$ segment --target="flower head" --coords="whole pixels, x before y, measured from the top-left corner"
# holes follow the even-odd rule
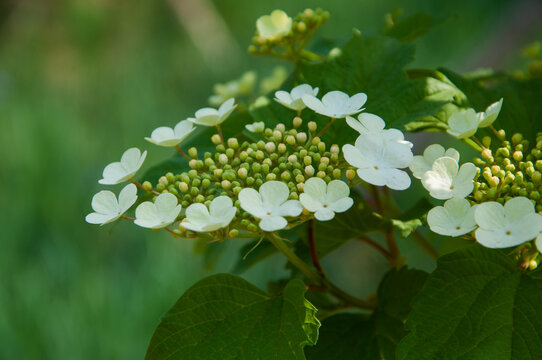
[[[290,33],[292,26],[292,19],[284,11],[280,10],[273,10],[270,15],[265,15],[258,18],[256,22],[257,31],[258,35],[264,38],[273,40],[281,37]]]
[[[265,127],[265,123],[263,122],[253,122],[255,123],[245,125],[245,128],[249,131],[255,133],[260,133],[264,131]]]
[[[365,103],[367,99],[367,95],[364,93],[359,93],[349,97],[346,93],[339,91],[331,91],[324,95],[321,101],[313,95],[307,94],[302,95],[302,99],[306,106],[318,113],[333,118],[341,118],[358,113],[362,111],[362,107]]]
[[[342,147],[345,160],[351,165],[357,168],[357,173],[360,178],[371,184],[379,186],[387,186],[392,189],[399,190],[403,190],[409,187],[411,183],[410,178],[406,172],[398,169],[408,167],[412,161],[413,155],[411,150],[412,144],[406,141],[390,141],[384,136],[375,136],[371,134],[360,135],[355,142],[355,146],[347,144]]]
[[[471,163],[466,163],[459,167],[458,162],[453,158],[445,156],[435,160],[432,166],[432,169],[424,173],[421,179],[424,187],[429,191],[431,196],[440,200],[445,200],[454,197],[464,198],[470,194],[474,188],[473,180],[477,173],[476,167]]]
[[[427,171],[432,170],[432,166],[435,160],[439,158],[444,156],[453,158],[457,162],[459,161],[460,155],[456,149],[452,148],[445,150],[445,148],[439,144],[431,144],[424,150],[423,155],[414,156],[413,160],[409,168],[412,172],[414,177],[420,179]]]
[[[494,103],[490,105],[486,108],[485,112],[481,113],[479,127],[482,128],[487,127],[492,125],[493,123],[497,118],[501,110],[503,102],[503,98],[502,97],[499,101]]]
[[[236,213],[237,209],[230,198],[226,196],[219,196],[211,201],[208,209],[204,204],[198,203],[191,204],[186,210],[186,218],[182,221],[182,226],[187,229],[198,232],[205,232],[214,231],[229,225]]]
[[[474,211],[478,205],[471,207],[469,201],[463,198],[453,198],[444,202],[444,206],[438,206],[430,210],[427,216],[427,221],[431,230],[436,233],[447,236],[457,237],[468,233],[474,230],[477,226],[474,217]]]
[[[101,184],[108,185],[112,185],[121,183],[132,178],[144,162],[147,153],[145,150],[142,154],[138,148],[130,148],[123,153],[120,162],[114,162],[107,165],[103,171],[103,178],[98,181]]]
[[[142,227],[154,229],[159,229],[167,226],[175,221],[181,210],[181,205],[178,205],[178,201],[175,195],[168,193],[163,193],[158,195],[154,203],[149,201],[141,203],[136,209],[135,214],[136,219],[134,223]]]
[[[320,88],[317,87],[313,89],[310,85],[306,84],[302,84],[293,88],[290,92],[284,91],[279,91],[275,92],[275,98],[274,100],[286,107],[298,111],[303,110],[306,106],[302,98],[303,95],[308,94],[314,96],[316,96]]]
[[[190,121],[198,125],[209,126],[215,126],[220,124],[227,119],[227,118],[233,111],[237,105],[235,103],[235,99],[231,98],[226,101],[217,109],[207,107],[198,110],[195,114],[195,118],[189,118]]]
[[[161,127],[157,128],[151,133],[151,137],[145,137],[145,140],[160,146],[169,147],[173,147],[179,144],[191,134],[195,129],[193,122],[187,120],[183,120],[178,123],[173,129],[169,127]]]
[[[504,206],[497,202],[486,202],[477,206],[474,214],[476,222],[479,226],[475,233],[476,240],[484,246],[491,248],[505,248],[518,245],[535,238],[542,232],[542,216],[535,212],[533,203],[527,197],[516,197],[507,201]]]
[[[332,180],[328,185],[322,178],[314,177],[307,180],[304,185],[304,192],[300,196],[300,201],[304,208],[313,213],[316,219],[320,221],[325,221],[330,220],[334,217],[336,212],[340,213],[348,210],[353,204],[353,200],[349,196],[350,190],[347,184],[340,180]]]
[[[455,137],[460,139],[467,138],[475,134],[478,128],[480,122],[480,118],[472,108],[467,110],[462,110],[453,114],[448,120],[449,129],[446,131],[450,134]]]
[[[266,181],[259,189],[259,191],[249,188],[245,188],[241,190],[238,196],[241,207],[256,218],[260,219],[259,225],[261,229],[268,232],[282,229],[286,227],[288,223],[284,216],[297,216],[302,212],[302,207],[299,201],[295,200],[288,200],[290,191],[288,187],[285,183],[278,181]]]
[[[129,184],[123,188],[119,194],[118,200],[114,193],[110,191],[101,191],[94,195],[92,199],[92,207],[95,212],[88,214],[85,219],[87,223],[103,225],[114,221],[121,217],[137,200],[137,187],[133,184]]]

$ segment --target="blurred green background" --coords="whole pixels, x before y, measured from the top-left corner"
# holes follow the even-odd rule
[[[246,54],[257,17],[280,7],[292,15],[308,7],[323,7],[332,14],[320,37],[347,37],[353,27],[373,33],[383,27],[385,13],[399,6],[408,14],[421,10],[437,16],[456,15],[420,41],[416,66],[432,67],[445,66],[464,71],[486,66],[515,66],[518,50],[541,34],[539,1],[462,0],[458,1],[408,0],[263,1],[187,0],[151,1],[78,0],[0,1],[0,150],[3,156],[0,168],[0,227],[0,359],[141,359],[159,318],[193,282],[211,272],[228,271],[236,260],[239,244],[223,244],[224,254],[213,269],[205,265],[201,255],[194,253],[192,244],[122,222],[100,228],[84,223],[92,195],[101,189],[97,182],[106,163],[117,161],[124,150],[133,146],[151,150],[144,168],[172,155],[170,150],[153,147],[142,139],[158,126],[175,124],[206,104],[214,83],[226,81],[253,67],[267,74],[278,62]],[[333,263],[340,256],[349,267],[336,267],[331,276],[354,287],[353,292],[367,295],[385,269],[383,261],[360,244],[331,255],[325,263]],[[284,274],[282,258],[274,257],[243,275],[261,287]]]

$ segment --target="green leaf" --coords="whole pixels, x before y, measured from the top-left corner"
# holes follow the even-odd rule
[[[447,17],[438,18],[423,12],[419,12],[403,18],[397,19],[392,19],[395,20],[391,25],[384,30],[384,34],[397,39],[403,42],[411,42],[431,31],[448,19]]]
[[[450,70],[442,69],[442,71],[467,97],[471,106],[478,111],[483,111],[490,104],[504,98],[502,109],[497,120],[494,125],[497,128],[503,128],[510,135],[516,132],[520,132],[529,140],[534,140],[537,132],[542,130],[540,123],[542,115],[542,79],[538,78],[526,79],[520,79],[507,74],[482,73],[469,76],[462,76]]]
[[[304,298],[305,286],[300,280],[293,280],[288,283],[281,296],[271,296],[241,278],[227,274],[220,274],[205,278],[189,288],[162,319],[151,340],[146,357],[149,360],[162,359],[177,360],[188,359],[192,360],[225,359],[263,359],[305,359],[302,348],[307,344],[314,344],[318,336],[319,323],[315,316],[316,309]]]
[[[447,104],[451,103],[458,92],[454,85],[433,77],[418,77],[410,80],[403,68],[414,60],[414,45],[402,43],[395,39],[383,35],[368,36],[354,32],[352,39],[341,48],[341,54],[335,57],[330,58],[321,63],[301,63],[297,70],[298,83],[304,82],[320,87],[320,94],[339,89],[351,95],[360,92],[365,92],[368,96],[366,107],[367,112],[378,114],[387,122],[388,126],[400,127],[421,119],[429,122],[429,117],[433,117],[432,122],[436,126],[442,126],[442,122],[434,116]],[[330,129],[330,135],[337,141],[350,141],[354,139],[356,134],[348,128],[345,122],[339,121]],[[330,120],[322,117],[319,121],[321,125]]]
[[[395,350],[398,343],[406,333],[404,326],[404,321],[410,310],[410,303],[422,287],[427,277],[426,273],[422,271],[403,268],[399,270],[392,270],[386,274],[378,290],[378,309],[370,316],[359,314],[338,314],[325,319],[320,330],[320,337],[316,346],[305,349],[308,360],[348,360],[352,359],[375,360],[390,360],[395,359]]]
[[[391,221],[393,225],[396,229],[400,231],[402,237],[405,238],[407,237],[413,232],[420,226],[422,226],[422,223],[420,219],[415,219],[404,221],[396,219],[392,219]]]
[[[407,328],[411,331],[398,346],[398,359],[405,360],[444,359],[442,360],[477,359],[507,360],[512,359],[542,359],[542,280],[519,271],[515,262],[505,251],[492,250],[473,245],[442,257],[438,261],[436,270],[430,275],[424,287],[412,304],[413,309],[407,321]]]

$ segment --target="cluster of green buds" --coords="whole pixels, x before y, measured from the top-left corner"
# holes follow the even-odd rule
[[[330,13],[319,8],[314,10],[310,9],[306,9],[294,18],[289,17],[283,10],[274,10],[270,15],[266,15],[259,18],[256,23],[257,30],[255,35],[249,48],[250,53],[258,55],[271,55],[290,60],[294,60],[300,58],[313,58],[314,54],[305,51],[304,48],[316,30],[317,30],[326,22]]]
[[[209,207],[212,200],[219,196],[227,196],[234,199],[234,205],[238,210],[230,225],[230,229],[237,228],[253,233],[258,231],[257,223],[251,215],[242,209],[238,196],[242,189],[248,187],[258,189],[265,181],[276,180],[285,183],[290,191],[289,198],[297,201],[303,191],[306,180],[313,177],[318,177],[328,183],[345,175],[351,182],[355,177],[355,172],[340,156],[340,150],[337,144],[329,146],[316,135],[317,125],[314,121],[307,124],[307,131],[300,130],[303,122],[300,117],[294,117],[292,129],[288,129],[281,123],[274,128],[265,128],[260,132],[261,140],[253,142],[244,141],[240,144],[237,138],[222,139],[217,133],[210,138],[216,147],[216,151],[199,154],[195,146],[188,150],[190,170],[176,174],[169,172],[160,178],[154,186],[148,181],[143,182],[144,189],[157,195],[166,192],[176,196],[184,209],[195,203],[201,203]],[[232,238],[238,235],[238,230],[233,230],[227,235]],[[180,222],[180,228],[175,231],[179,234],[185,231]]]
[[[535,205],[538,212],[542,211],[542,133],[537,133],[536,144],[533,148],[519,133],[514,134],[509,141],[504,131],[500,130],[498,134],[500,141],[500,146],[492,151],[490,147],[492,138],[486,137],[482,139],[485,148],[481,153],[481,158],[474,159],[474,163],[479,167],[479,175],[475,182],[473,197],[476,203],[481,203],[487,201],[496,201],[502,204],[515,197],[520,196],[529,198]]]

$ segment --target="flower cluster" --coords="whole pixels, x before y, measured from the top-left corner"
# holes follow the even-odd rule
[[[104,190],[95,196],[92,205],[96,212],[87,216],[87,222],[104,224],[122,217],[133,221],[137,225],[152,229],[165,229],[177,236],[190,237],[207,236],[217,240],[238,236],[241,232],[250,237],[260,237],[265,233],[293,227],[313,218],[319,221],[332,220],[336,213],[347,211],[355,203],[350,196],[350,188],[364,181],[370,184],[405,190],[410,184],[410,179],[406,172],[399,169],[409,166],[413,158],[410,142],[404,140],[403,133],[396,129],[385,129],[384,120],[374,114],[362,113],[356,119],[349,116],[361,113],[367,97],[363,92],[351,96],[339,91],[331,91],[318,98],[319,89],[302,83],[289,91],[276,91],[275,101],[294,111],[291,129],[281,123],[269,128],[262,121],[246,125],[246,129],[261,139],[256,141],[241,141],[235,137],[224,139],[220,127],[236,108],[235,99],[228,99],[218,108],[204,108],[196,111],[194,116],[180,122],[174,128],[162,127],[155,129],[147,140],[155,145],[174,148],[187,159],[189,170],[175,174],[169,171],[154,184],[146,180],[141,184],[134,179],[134,175],[141,166],[146,155],[135,148],[126,151],[120,162],[108,165],[104,171],[103,184],[117,184],[128,180],[133,182],[120,192],[118,201],[113,193]],[[338,144],[329,145],[321,138],[336,119],[342,119],[360,135],[354,145],[345,144],[342,153]],[[217,132],[211,139],[216,151],[199,154],[195,146],[183,152],[180,145],[192,134],[196,126],[216,127]],[[320,132],[315,122],[307,122],[305,131],[300,114],[306,108],[331,119]],[[136,206],[134,219],[124,215],[137,200],[137,186],[145,191],[147,200]],[[177,228],[169,229],[173,223],[178,224]]]

